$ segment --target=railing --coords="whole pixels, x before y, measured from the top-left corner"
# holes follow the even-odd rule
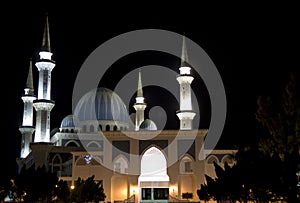
[[[124,200],[124,203],[135,203],[135,195],[132,195],[132,196]]]

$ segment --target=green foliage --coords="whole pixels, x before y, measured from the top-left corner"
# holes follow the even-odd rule
[[[104,201],[104,200],[106,196],[101,182],[96,182],[94,179],[94,175],[85,180],[80,178],[78,178],[75,182],[74,188],[71,193],[71,201],[74,202],[80,203],[85,202],[95,202]]]

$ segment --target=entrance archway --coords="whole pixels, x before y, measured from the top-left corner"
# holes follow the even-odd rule
[[[141,171],[140,175],[138,179],[139,193],[139,202],[146,202],[148,203],[153,201],[158,202],[156,201],[163,202],[168,202],[169,192],[169,177],[167,174],[167,161],[164,155],[159,149],[155,147],[151,147],[146,151],[142,157],[141,162]]]

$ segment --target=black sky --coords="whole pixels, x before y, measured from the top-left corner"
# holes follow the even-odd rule
[[[271,95],[279,98],[290,71],[295,71],[299,69],[299,62],[296,62],[296,54],[300,51],[295,51],[298,21],[295,14],[291,8],[277,4],[276,8],[256,6],[231,10],[213,9],[208,13],[204,7],[196,7],[185,10],[180,8],[159,9],[159,5],[146,9],[131,9],[121,12],[102,7],[101,9],[88,10],[67,8],[59,10],[43,6],[17,10],[2,15],[3,37],[1,60],[2,64],[2,101],[4,101],[3,120],[1,139],[1,154],[5,154],[3,162],[8,165],[3,169],[6,175],[12,175],[15,171],[15,158],[19,156],[20,138],[18,128],[22,121],[23,105],[21,98],[26,80],[29,61],[29,57],[35,59],[41,46],[45,12],[48,12],[50,26],[51,46],[56,66],[52,73],[52,98],[57,103],[51,113],[51,128],[59,127],[61,120],[67,115],[71,113],[72,95],[74,80],[81,65],[89,54],[102,43],[122,33],[138,29],[152,28],[169,30],[185,35],[198,44],[205,50],[217,67],[223,80],[227,97],[228,111],[224,132],[219,143],[220,147],[228,148],[255,140],[259,137],[260,127],[255,120],[256,100],[259,95]],[[162,59],[166,66],[178,63],[178,59],[167,56],[157,56],[152,54],[152,60]],[[199,87],[195,82],[194,91],[206,91],[204,86]],[[129,68],[143,64],[143,60],[136,60],[134,65]],[[34,70],[35,82],[35,90],[37,90],[37,70]],[[138,59],[146,59],[149,55],[143,53]],[[128,57],[124,63],[133,62]],[[205,111],[209,116],[209,110]],[[209,123],[203,123],[204,127]],[[151,88],[147,89],[151,92]]]

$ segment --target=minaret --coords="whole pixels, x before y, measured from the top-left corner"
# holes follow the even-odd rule
[[[50,91],[51,87],[51,71],[55,66],[55,62],[51,59],[52,55],[50,47],[50,40],[49,29],[48,16],[46,16],[46,20],[42,45],[41,51],[39,53],[40,58],[35,64],[38,69],[39,73],[38,94],[38,98],[34,101],[33,105],[36,111],[36,126],[35,133],[34,142],[50,142],[50,113],[55,104],[51,99]]]
[[[136,112],[135,126],[135,130],[138,131],[139,129],[140,124],[144,121],[144,111],[147,105],[146,104],[144,101],[142,86],[141,73],[140,69],[139,71],[138,86],[136,101],[136,102],[133,107],[135,108]]]
[[[179,69],[180,73],[177,77],[177,81],[179,82],[180,86],[180,109],[176,113],[178,117],[180,120],[180,130],[191,130],[193,127],[193,119],[196,114],[197,113],[193,112],[191,96],[191,84],[194,78],[193,77],[190,72],[191,71],[191,67],[188,63],[188,58],[186,46],[185,37],[183,37],[182,49],[181,64]]]
[[[21,158],[25,158],[30,152],[30,144],[32,141],[32,135],[34,131],[33,122],[33,102],[36,98],[34,94],[33,80],[32,73],[32,60],[30,60],[30,64],[28,74],[26,85],[26,89],[25,87],[24,92],[22,99],[24,103],[23,120],[22,125],[19,129],[22,135],[21,142],[21,152],[20,156]]]

